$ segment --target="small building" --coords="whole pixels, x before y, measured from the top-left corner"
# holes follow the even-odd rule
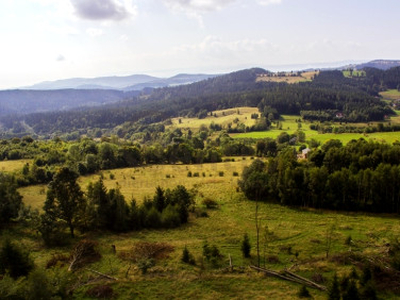
[[[302,150],[302,153],[298,154],[298,159],[307,159],[308,157],[308,155],[311,150],[310,148],[306,148]]]

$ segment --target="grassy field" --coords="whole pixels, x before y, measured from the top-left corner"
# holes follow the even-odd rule
[[[91,265],[91,268],[118,278],[119,281],[108,283],[113,287],[118,299],[160,299],[294,299],[299,288],[296,284],[265,276],[248,268],[256,254],[255,248],[256,238],[254,213],[256,204],[245,199],[242,193],[236,191],[238,177],[233,176],[233,172],[241,172],[243,167],[251,163],[251,159],[236,158],[235,162],[198,165],[166,165],[114,170],[103,172],[105,185],[110,189],[118,184],[128,201],[132,196],[139,200],[146,196],[153,196],[156,186],[174,188],[178,183],[197,190],[196,207],[202,207],[201,201],[206,197],[218,202],[218,208],[207,210],[208,217],[197,217],[192,213],[188,225],[172,230],[146,230],[122,234],[102,233],[93,233],[81,237],[90,237],[98,242],[102,255],[102,260]],[[353,266],[338,264],[339,258],[350,251],[355,254],[380,255],[388,250],[386,246],[392,238],[400,236],[400,219],[395,216],[332,212],[326,211],[293,209],[274,204],[260,203],[259,214],[262,224],[262,237],[267,225],[272,238],[266,243],[265,252],[268,261],[265,267],[276,270],[289,268],[294,272],[311,279],[315,274],[321,274],[327,281],[336,270],[340,275],[349,273]],[[135,266],[128,272],[129,265],[111,252],[111,245],[115,245],[118,253],[130,250],[136,241],[165,242],[173,246],[174,250],[167,259],[161,260],[145,275],[141,275]],[[43,266],[52,254],[67,252],[64,248],[46,250],[40,245],[35,234],[25,231],[18,235],[20,242],[30,249],[37,265]],[[202,244],[207,240],[210,245],[216,245],[223,255],[219,269],[214,269],[201,262]],[[43,186],[36,186],[21,189],[25,203],[37,206],[44,200]],[[252,247],[252,259],[244,259],[241,254],[240,243],[244,233],[248,233]],[[197,261],[196,266],[184,265],[180,260],[182,250],[186,245]],[[80,287],[77,297],[84,298],[84,291],[95,284],[106,284],[105,280]],[[326,294],[320,291],[309,289],[314,299],[326,299]],[[81,177],[80,182],[84,190],[88,182],[96,180],[98,176]],[[222,271],[228,264],[230,255],[235,266],[234,272]],[[330,254],[331,259],[326,258],[328,237],[332,239]],[[198,172],[200,177],[187,177],[187,171]],[[351,236],[353,242],[351,248],[345,244],[345,239]],[[265,242],[261,236],[261,249],[263,254]],[[83,271],[82,278],[92,275]],[[384,295],[385,299],[396,298],[390,295]]]
[[[310,123],[306,122],[301,122],[301,129],[306,135],[306,139],[314,139],[322,143],[330,139],[340,139],[345,144],[354,139],[364,138],[365,140],[384,141],[388,143],[392,143],[396,141],[400,141],[400,132],[380,132],[368,134],[348,133],[337,134],[331,133],[321,134],[314,130],[310,130]],[[257,139],[268,138],[275,138],[284,131],[290,134],[295,133],[298,129],[298,123],[296,122],[301,116],[296,116],[284,115],[281,120],[282,128],[281,130],[273,126],[271,130],[262,132],[253,132],[237,134],[230,134],[234,138],[253,138]],[[395,123],[400,123],[400,116],[396,116],[391,118],[390,122]],[[350,125],[365,126],[368,124],[352,124]]]
[[[4,161],[0,161],[0,171],[5,172],[11,172],[19,170],[21,170],[26,163],[32,163],[32,160],[26,159],[22,159],[24,160],[16,160]]]
[[[393,90],[389,90],[382,92],[380,92],[380,95],[385,99],[392,100],[396,100],[400,99],[400,91],[399,91],[395,89],[391,89]]]
[[[213,112],[213,116],[208,116],[204,119],[194,118],[173,118],[170,127],[177,128],[189,128],[193,131],[197,131],[203,124],[208,128],[211,123],[222,125],[226,125],[230,123],[233,123],[236,118],[238,119],[240,123],[244,123],[246,126],[250,126],[254,125],[255,121],[254,119],[251,119],[251,114],[255,113],[259,113],[258,109],[254,107],[240,107],[231,109],[221,110]]]
[[[308,72],[304,72],[303,74],[302,72],[300,76],[292,76],[291,73],[288,73],[284,76],[270,76],[272,77],[264,76],[259,76],[256,81],[258,82],[262,81],[267,82],[285,82],[291,84],[302,82],[311,81],[314,77],[314,76],[318,74],[318,71],[310,71]]]
[[[343,73],[344,76],[347,77],[364,77],[366,76],[366,72],[361,70],[354,70],[351,72],[348,70],[344,70]]]

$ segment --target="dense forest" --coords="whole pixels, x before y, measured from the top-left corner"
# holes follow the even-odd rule
[[[1,118],[4,137],[31,135],[45,137],[59,136],[74,132],[78,135],[85,134],[93,137],[112,132],[118,126],[125,124],[131,127],[130,134],[137,131],[140,125],[160,122],[172,117],[185,116],[191,117],[196,116],[200,118],[206,114],[215,110],[240,106],[249,106],[258,107],[263,113],[272,108],[276,110],[278,114],[301,114],[305,120],[338,120],[352,122],[361,122],[378,121],[393,113],[392,109],[378,98],[378,92],[386,88],[396,88],[400,80],[399,67],[384,71],[373,69],[366,69],[366,76],[347,78],[339,71],[321,71],[312,82],[304,82],[296,84],[269,82],[256,82],[257,75],[269,73],[262,69],[252,69],[240,71],[187,85],[142,91],[140,95],[118,103],[76,110],[42,113],[36,113],[23,116],[5,116]]]
[[[250,199],[261,201],[270,201],[292,206],[332,209],[346,211],[361,211],[395,213],[400,213],[400,188],[398,184],[400,180],[400,144],[391,145],[373,142],[368,142],[362,139],[352,141],[345,146],[338,140],[330,140],[319,149],[313,150],[305,161],[299,161],[293,148],[287,148],[279,153],[277,157],[265,163],[259,160],[255,161],[252,165],[244,170],[240,185],[242,189]]]

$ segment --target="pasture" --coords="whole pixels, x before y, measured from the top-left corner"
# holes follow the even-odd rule
[[[202,125],[206,126],[207,128],[213,123],[221,125],[226,127],[229,123],[233,124],[235,120],[240,123],[244,123],[246,126],[250,126],[254,125],[255,121],[254,119],[251,119],[251,114],[260,113],[256,107],[238,107],[236,108],[221,110],[213,112],[213,116],[208,115],[205,119],[193,118],[175,118],[171,119],[172,123],[169,127],[176,128],[187,128],[193,131],[198,131]]]
[[[260,76],[255,80],[258,82],[283,82],[291,84],[302,82],[312,81],[315,75],[316,75],[320,72],[317,71],[310,71],[308,72],[304,72],[299,75],[298,74],[289,72],[285,73],[274,73],[273,75],[269,76]]]
[[[399,91],[395,89],[391,89],[393,90],[389,90],[381,92],[380,91],[380,95],[385,99],[390,100],[399,100],[400,98],[400,91]]]

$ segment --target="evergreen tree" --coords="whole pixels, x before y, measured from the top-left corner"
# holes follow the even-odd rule
[[[335,273],[332,281],[330,286],[328,290],[328,299],[331,300],[339,300],[341,299],[341,295],[340,290],[338,278],[336,273]]]
[[[247,233],[245,233],[241,244],[241,252],[242,250],[243,257],[247,258],[251,257],[250,250],[251,252],[251,246],[249,238]]]

